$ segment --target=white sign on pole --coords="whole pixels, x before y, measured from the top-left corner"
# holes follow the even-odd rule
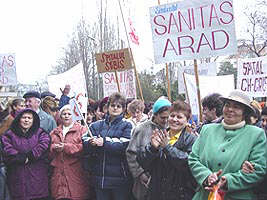
[[[87,98],[82,95],[83,94],[79,94],[74,98],[70,99],[70,102],[69,103],[71,107],[72,113],[72,117],[73,121],[81,120],[84,118],[80,115],[85,114],[86,117],[87,111]]]
[[[267,95],[267,56],[263,57],[253,58],[238,60],[238,65],[237,88],[243,91],[252,97],[266,97]]]
[[[2,86],[17,85],[17,76],[16,71],[15,54],[13,53],[9,54],[0,54],[0,85]]]
[[[60,98],[61,94],[60,88],[63,89],[67,83],[68,84],[71,86],[71,92],[70,90],[71,95],[69,96],[75,96],[79,94],[79,93],[86,94],[87,94],[85,77],[83,67],[83,65],[81,63],[73,67],[67,71],[63,73],[55,75],[48,76],[47,79],[49,87],[49,91],[53,93],[59,98]]]
[[[134,70],[130,69],[131,70],[128,70],[117,72],[118,76],[119,85],[121,94],[122,94],[127,98],[136,98],[136,88],[135,79]],[[115,75],[115,73],[111,72],[105,72],[107,73],[103,73],[103,79],[104,97],[109,96],[113,93],[118,91]]]
[[[224,96],[227,96],[230,92],[234,90],[234,75],[226,75],[222,76],[199,76],[199,82],[201,98],[202,98],[212,93],[218,93]],[[186,83],[186,87],[191,108],[193,116],[194,115],[198,115],[199,117],[199,107],[197,93],[196,82],[195,77],[194,75],[184,74],[185,79]]]
[[[178,67],[178,93],[181,94],[185,93],[185,88],[183,76],[183,73],[194,75],[194,66],[192,65],[190,66],[184,66]],[[214,62],[210,63],[208,63],[198,64],[198,74],[202,76],[206,75],[207,76],[216,76],[217,72],[217,70],[216,63]]]
[[[151,24],[155,63],[157,64],[170,62],[178,60],[194,59],[224,55],[234,54],[237,50],[237,43],[236,39],[233,6],[233,0],[192,0],[188,1],[184,1],[151,7],[150,10],[150,22]]]

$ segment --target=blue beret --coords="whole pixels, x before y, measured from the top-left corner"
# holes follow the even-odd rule
[[[165,106],[169,107],[171,106],[171,102],[167,99],[163,98],[160,98],[154,103],[153,108],[153,114],[157,113],[162,107],[167,107]]]
[[[41,97],[42,99],[48,96],[55,98],[56,96],[56,95],[48,91],[43,92],[41,93]]]
[[[35,97],[41,99],[41,96],[39,92],[35,91],[30,91],[26,93],[25,93],[23,97],[24,98],[26,99],[27,98]]]

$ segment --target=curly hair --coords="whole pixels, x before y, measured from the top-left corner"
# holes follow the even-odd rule
[[[216,116],[218,117],[222,115],[223,102],[220,97],[221,97],[221,95],[217,93],[213,93],[209,95],[204,97],[202,101],[202,107],[206,107],[210,110],[212,110],[214,107],[216,110]]]

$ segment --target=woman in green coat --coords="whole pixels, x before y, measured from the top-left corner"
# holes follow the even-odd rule
[[[225,190],[225,200],[255,200],[256,197],[252,190],[253,186],[263,178],[266,172],[266,137],[263,130],[257,127],[248,124],[248,117],[251,112],[254,112],[252,107],[250,105],[250,98],[241,91],[235,90],[227,97],[221,98],[224,102],[223,113],[224,120],[219,124],[210,124],[203,127],[199,137],[193,145],[191,154],[189,156],[189,163],[192,173],[199,185],[199,189],[192,200],[207,200],[211,189],[220,179],[221,185],[221,190]],[[246,160],[254,164],[255,173],[244,173],[242,170],[242,165]]]

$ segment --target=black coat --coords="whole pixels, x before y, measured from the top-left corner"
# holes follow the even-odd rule
[[[148,193],[147,200],[191,200],[195,192],[196,183],[189,169],[187,160],[193,144],[196,139],[196,136],[186,132],[184,128],[177,142],[173,146],[168,144],[165,148],[157,150],[149,143],[145,148],[145,150],[138,153],[137,160],[144,169],[149,172],[151,176],[151,180],[149,184],[149,189]]]

